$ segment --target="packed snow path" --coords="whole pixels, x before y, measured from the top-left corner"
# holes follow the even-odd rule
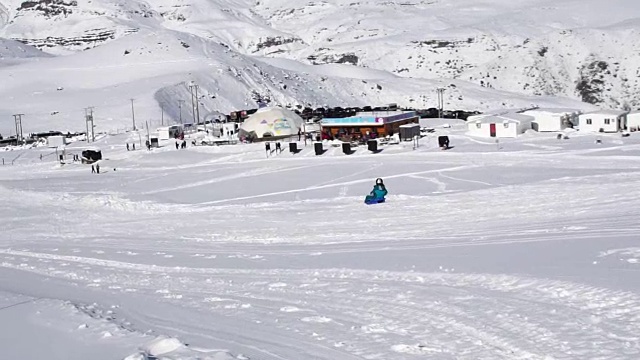
[[[614,139],[594,149],[591,140],[577,138],[563,149],[549,139],[510,144],[513,151],[489,151],[469,140],[458,145],[459,152],[389,151],[376,155],[310,157],[309,151],[265,160],[261,147],[143,152],[115,151],[103,168],[110,172],[92,176],[86,166],[31,163],[2,169],[0,193],[6,204],[0,211],[6,230],[0,242],[0,289],[28,298],[61,300],[95,313],[108,313],[104,320],[137,334],[173,335],[194,346],[228,349],[240,358],[261,359],[510,359],[634,359],[640,356],[640,292],[637,280],[640,263],[640,232],[639,147],[632,138],[622,145]],[[364,207],[362,199],[378,176],[385,178],[390,194],[388,204]]]

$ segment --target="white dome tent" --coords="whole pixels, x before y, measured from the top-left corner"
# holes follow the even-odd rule
[[[240,127],[240,135],[250,137],[254,139],[273,138],[279,138],[298,134],[303,125],[303,120],[299,115],[292,111],[287,109],[276,107],[265,107],[257,110],[257,112],[251,115],[244,121]]]

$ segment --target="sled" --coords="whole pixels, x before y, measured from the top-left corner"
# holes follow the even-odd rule
[[[380,199],[370,198],[366,198],[364,202],[368,205],[375,204],[384,203],[385,201],[385,199],[384,198]]]

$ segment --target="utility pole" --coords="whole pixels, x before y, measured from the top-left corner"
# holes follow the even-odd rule
[[[197,123],[199,126],[200,122],[199,107],[199,101],[198,90],[199,86],[197,85],[195,85],[195,93],[196,107],[196,111]]]
[[[442,118],[442,116],[444,101],[443,94],[445,90],[445,88],[438,88],[436,89],[438,96],[438,104],[439,118]]]
[[[91,139],[91,142],[95,142],[95,128],[94,124],[93,111],[94,107],[88,107],[84,109],[85,111],[85,121],[86,125],[87,133],[86,132],[87,143],[89,143]],[[90,136],[91,133],[91,138],[89,136]]]
[[[164,104],[166,103],[162,102],[160,103],[161,109],[161,125],[164,126]]]
[[[13,114],[14,118],[16,131],[16,138],[17,144],[21,143],[23,140],[22,118],[22,116],[25,114]]]
[[[183,124],[182,113],[182,109],[183,103],[186,101],[182,100],[178,100],[179,104],[179,119],[181,124]]]
[[[89,119],[91,124],[91,128],[92,142],[95,142],[95,127],[94,122],[93,111],[94,107],[89,107]]]
[[[86,140],[88,144],[89,142],[89,129],[88,112],[88,108],[85,108],[85,117],[86,135]]]
[[[134,99],[132,98],[130,99],[131,103],[132,119],[133,127],[134,132],[136,129],[135,117],[134,104]]]
[[[196,108],[194,96],[194,87],[198,86],[196,85],[192,82],[191,82],[189,86],[191,97],[192,110],[193,120],[194,125],[196,122]]]

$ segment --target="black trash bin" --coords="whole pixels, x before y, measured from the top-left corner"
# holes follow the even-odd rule
[[[292,142],[290,143],[289,144],[289,150],[290,152],[295,154],[295,152],[296,154],[298,150],[297,148],[297,144],[296,142]]]
[[[315,155],[323,155],[324,151],[323,147],[323,143],[321,142],[315,142],[314,145]]]
[[[342,145],[342,149],[344,154],[350,155],[352,152],[351,148],[351,144],[347,142],[343,142]]]
[[[369,139],[367,143],[368,147],[368,150],[373,152],[377,152],[378,150],[378,141],[374,139]]]
[[[448,136],[440,136],[438,137],[439,147],[447,149],[449,148],[449,140]]]

